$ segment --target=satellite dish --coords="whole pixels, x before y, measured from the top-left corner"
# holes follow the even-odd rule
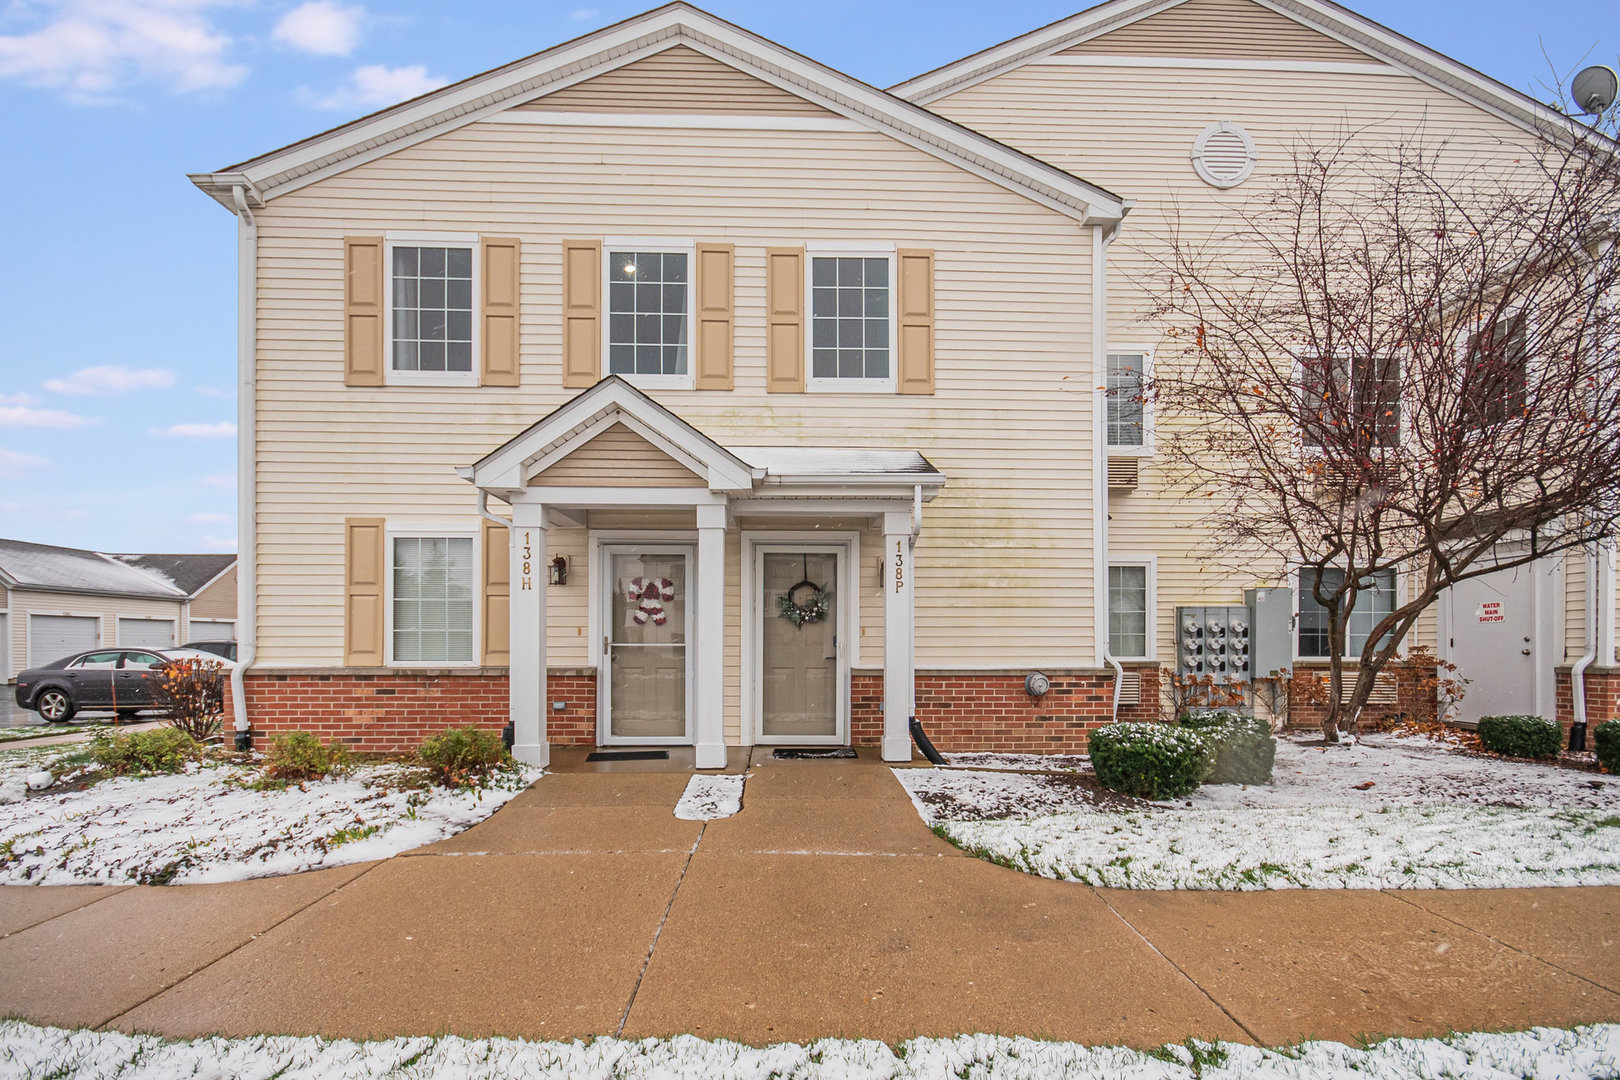
[[[1576,75],[1571,83],[1571,93],[1576,105],[1587,115],[1599,115],[1607,111],[1620,93],[1620,78],[1614,70],[1606,66],[1598,65],[1585,68]]]

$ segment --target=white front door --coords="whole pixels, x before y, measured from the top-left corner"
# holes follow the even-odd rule
[[[785,543],[757,544],[754,549],[755,689],[756,741],[764,744],[843,745],[848,744],[848,671],[843,595],[848,583],[847,550],[843,545]]]
[[[607,571],[600,603],[603,620],[603,653],[598,675],[599,710],[598,739],[602,744],[690,744],[693,740],[691,720],[692,687],[693,555],[691,545],[613,545],[601,548]]]

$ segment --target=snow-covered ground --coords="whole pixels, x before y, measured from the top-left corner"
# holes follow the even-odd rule
[[[1354,745],[1327,748],[1280,739],[1273,783],[1265,786],[1207,785],[1183,799],[1158,804],[1102,792],[1090,775],[1050,776],[947,770],[895,770],[924,820],[973,853],[1042,876],[1114,887],[1162,889],[1373,888],[1450,888],[1620,884],[1620,778],[1471,754],[1425,740],[1374,736]]]
[[[692,776],[674,810],[674,815],[677,819],[703,821],[733,816],[740,811],[745,779],[744,775],[697,775]]]
[[[782,1044],[761,1048],[688,1036],[634,1041],[604,1038],[589,1042],[530,1042],[518,1040],[409,1037],[369,1043],[284,1036],[179,1041],[98,1031],[68,1031],[11,1021],[0,1023],[0,1079],[48,1077],[64,1080],[165,1080],[189,1076],[241,1080],[362,1080],[392,1078],[627,1080],[834,1080],[944,1080],[968,1076],[994,1080],[1336,1080],[1350,1076],[1371,1080],[1609,1080],[1620,1075],[1620,1025],[1386,1041],[1364,1049],[1316,1041],[1280,1052],[1230,1043],[1172,1045],[1153,1052],[987,1035],[914,1039],[895,1048],[874,1040],[824,1039],[808,1045]]]
[[[943,754],[950,767],[993,770],[1049,772],[1079,772],[1089,767],[1089,758],[1084,755],[1047,755],[979,752]]]
[[[48,793],[0,807],[0,884],[175,883],[218,882],[277,875],[383,858],[454,834],[482,821],[541,774],[535,768],[504,774],[498,784],[479,792],[401,785],[401,765],[361,765],[348,777],[259,792],[239,786],[259,775],[256,769],[229,765],[192,766],[186,774],[103,781],[79,792]],[[0,782],[43,766],[61,747],[0,752]]]

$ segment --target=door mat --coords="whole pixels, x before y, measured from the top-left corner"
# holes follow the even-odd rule
[[[586,758],[587,762],[634,761],[655,760],[666,760],[670,757],[666,750],[634,750],[630,751],[599,751],[590,753]]]
[[[779,748],[774,751],[772,757],[778,759],[849,759],[858,757],[857,751],[852,748],[844,747],[836,748]]]

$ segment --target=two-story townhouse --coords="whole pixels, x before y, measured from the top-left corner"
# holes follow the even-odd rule
[[[518,757],[543,763],[552,744],[691,746],[697,767],[721,766],[730,747],[777,743],[879,745],[886,759],[909,758],[911,715],[950,749],[1080,750],[1095,723],[1159,711],[1153,671],[1172,649],[1177,605],[1232,602],[1283,567],[1237,576],[1201,565],[1185,508],[1154,487],[1151,417],[1131,414],[1131,382],[1151,365],[1156,341],[1141,323],[1134,227],[1176,198],[1211,213],[1291,135],[1338,117],[1440,118],[1449,129],[1499,143],[1535,121],[1535,103],[1337,7],[1308,0],[1117,0],[884,93],[685,4],[674,4],[194,181],[238,216],[241,288],[241,651],[233,702],[239,726],[312,729],[372,748],[400,748],[449,723],[513,724]]]

